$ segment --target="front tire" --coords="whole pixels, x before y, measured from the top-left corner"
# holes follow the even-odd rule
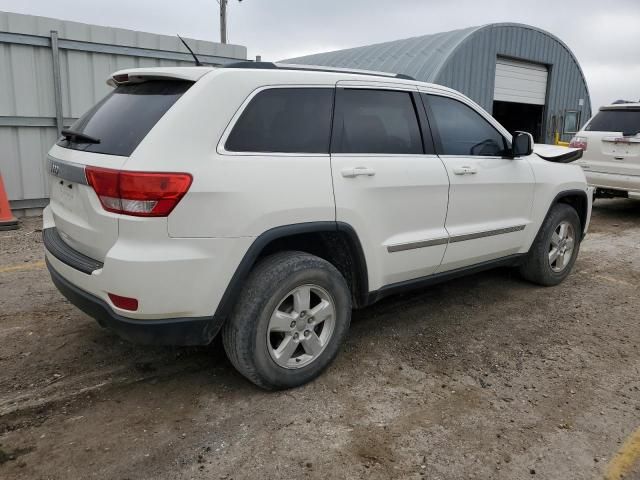
[[[520,268],[520,273],[525,279],[543,286],[553,286],[562,282],[570,273],[578,255],[582,233],[580,220],[575,209],[567,204],[556,204],[552,208],[546,218],[524,262]]]
[[[260,387],[271,390],[291,388],[304,384],[315,378],[332,362],[345,338],[350,324],[351,312],[350,291],[342,275],[332,264],[318,257],[303,252],[282,252],[268,257],[261,261],[250,274],[231,316],[223,329],[222,335],[224,347],[228,357],[236,369],[245,377]]]

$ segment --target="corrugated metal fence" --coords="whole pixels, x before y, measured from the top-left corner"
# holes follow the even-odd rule
[[[0,167],[12,208],[22,210],[42,207],[47,204],[48,188],[44,166],[45,153],[55,141],[60,129],[69,125],[107,93],[109,89],[105,82],[111,73],[120,69],[135,67],[194,65],[192,58],[177,38],[173,37],[10,13],[0,12]],[[219,65],[246,59],[246,47],[193,40],[186,40],[204,63]]]

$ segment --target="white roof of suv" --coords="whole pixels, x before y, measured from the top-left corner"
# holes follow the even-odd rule
[[[213,72],[246,70],[255,73],[260,72],[278,75],[307,77],[311,75],[335,76],[335,80],[376,81],[428,87],[433,90],[458,96],[463,96],[460,92],[442,85],[423,82],[403,74],[354,69],[336,68],[332,67],[262,62],[245,61],[226,65],[221,67],[207,66],[179,67],[154,67],[125,69],[115,72],[107,81],[108,85],[115,86],[121,83],[134,83],[143,79],[160,78],[171,78],[196,82],[206,75]],[[465,99],[469,102],[474,103],[469,99]]]
[[[305,72],[347,75],[356,79],[364,77],[381,77],[387,80],[398,80],[404,83],[431,85],[427,83],[418,81],[406,75],[366,70],[326,67],[322,66],[287,64],[267,62],[258,62],[246,61],[231,64],[220,67],[207,66],[191,67],[156,67],[124,69],[114,73],[107,83],[112,86],[125,81],[130,81],[136,77],[160,77],[194,81],[198,80],[208,73],[225,69],[242,69],[256,71],[279,71],[284,73]],[[128,79],[119,81],[119,76]],[[448,89],[437,84],[438,88]]]
[[[639,108],[640,106],[640,102],[626,102],[622,103],[617,103],[608,105],[604,105],[599,108],[608,110],[613,109]]]

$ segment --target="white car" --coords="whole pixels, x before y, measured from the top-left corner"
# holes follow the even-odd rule
[[[640,199],[640,103],[620,103],[601,107],[599,111],[571,141],[570,147],[580,148],[584,151],[582,159],[577,162],[584,170],[589,185],[595,187],[595,197],[626,197]]]
[[[547,160],[567,162],[579,157],[580,151],[549,147],[539,155],[533,153],[531,135],[517,132],[514,137],[477,105],[457,91],[394,75],[259,63],[243,63],[224,68],[150,68],[119,71],[108,81],[115,90],[77,121],[48,153],[51,201],[44,213],[45,256],[54,283],[71,302],[126,339],[138,342],[183,345],[209,344],[222,329],[224,347],[233,364],[248,379],[266,389],[290,388],[313,379],[334,359],[347,333],[352,309],[364,307],[387,295],[500,265],[519,267],[525,278],[542,285],[556,285],[569,275],[590,219],[591,196],[580,167]]]

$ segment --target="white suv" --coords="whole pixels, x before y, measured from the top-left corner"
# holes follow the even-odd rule
[[[384,296],[500,265],[518,266],[525,278],[542,285],[556,285],[570,273],[589,222],[592,200],[581,168],[548,160],[567,162],[579,157],[580,151],[549,147],[539,155],[532,153],[531,135],[517,132],[514,137],[472,101],[454,90],[400,76],[261,63],[243,63],[224,68],[153,68],[119,71],[108,81],[115,89],[66,131],[47,157],[52,200],[44,213],[44,239],[47,263],[54,283],[71,302],[122,337],[136,342],[182,345],[209,344],[221,329],[224,347],[235,368],[257,385],[271,389],[293,387],[313,379],[334,359],[347,333],[352,309],[367,306]]]
[[[578,163],[584,169],[588,183],[596,188],[595,193],[597,197],[626,197],[640,199],[640,103],[625,102],[601,107],[599,111],[571,141],[570,146],[583,149],[584,153],[582,159]]]

